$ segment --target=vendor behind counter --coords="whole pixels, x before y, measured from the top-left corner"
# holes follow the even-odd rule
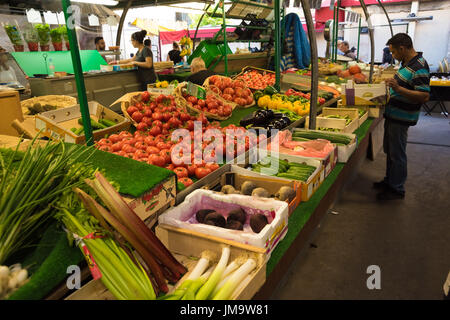
[[[192,60],[191,67],[191,72],[192,74],[185,80],[194,83],[200,86],[202,86],[205,80],[209,77],[216,74],[215,72],[211,71],[206,68],[205,63],[201,57],[197,57]]]

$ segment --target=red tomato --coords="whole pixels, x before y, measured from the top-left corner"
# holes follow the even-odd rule
[[[201,108],[205,107],[206,103],[205,100],[201,99],[199,99],[197,103]]]
[[[114,143],[111,147],[111,151],[116,152],[120,151],[121,149],[122,151],[122,142],[116,142],[118,143]]]
[[[193,183],[193,182],[190,178],[184,177],[180,179],[179,178],[179,182],[180,182],[186,187],[188,187],[192,185]]]
[[[148,102],[150,98],[150,95],[148,91],[145,91],[141,93],[141,100],[144,102]]]
[[[145,122],[140,122],[136,127],[138,131],[146,131],[148,128],[148,124]]]
[[[170,149],[163,149],[160,151],[160,155],[163,156],[166,162],[166,163],[170,163],[171,161],[171,153]]]
[[[165,113],[163,113],[163,120],[166,122],[173,116],[168,112]]]
[[[144,142],[136,142],[134,146],[136,149],[141,150],[146,150],[147,146]]]
[[[107,145],[102,145],[97,148],[102,151],[109,152],[111,151],[111,146]]]
[[[148,124],[146,125],[151,126],[153,121],[154,120],[150,117],[152,116],[148,117],[144,116],[141,121],[143,123]]]
[[[154,112],[152,115],[152,119],[155,120],[162,120],[163,118],[163,117],[162,113],[158,112]]]
[[[178,167],[173,170],[177,176],[179,180],[180,179],[186,177],[188,177],[188,170],[186,168],[182,167]]]
[[[131,153],[134,154],[137,150],[136,148],[128,144],[124,144],[122,148],[122,151],[124,151],[129,154]]]
[[[144,117],[152,118],[151,117],[152,115],[152,111],[150,107],[145,107],[144,110]]]
[[[214,171],[218,169],[219,167],[220,166],[216,163],[207,163],[205,167],[211,170],[212,171]]]
[[[155,136],[159,136],[157,135],[161,134],[161,128],[158,126],[153,126],[150,130],[150,132],[149,130],[150,135]]]
[[[152,146],[150,146],[146,148],[146,152],[149,154],[158,154],[160,153],[160,149],[157,149],[159,148]]]
[[[129,137],[124,137],[122,140],[123,142],[127,144],[134,145],[136,143],[136,139],[131,136],[127,136]]]
[[[158,120],[156,120],[152,122],[152,126],[155,126],[162,127],[163,124],[162,121]]]
[[[137,150],[134,155],[139,159],[142,158],[146,158],[150,155],[144,150]]]
[[[196,170],[198,166],[194,164],[190,164],[192,165],[188,165],[188,172],[189,176],[195,176],[195,170]]]
[[[134,121],[139,123],[139,121],[140,123],[143,117],[143,114],[139,111],[135,111],[137,112],[134,112],[131,116]]]
[[[127,108],[127,112],[130,116],[134,113],[140,110],[138,108],[134,106],[131,106]]]
[[[122,140],[122,138],[117,134],[112,134],[109,138],[113,144],[118,142]]]
[[[161,156],[157,154],[152,154],[148,156],[148,163],[161,167],[164,167],[166,163],[164,158]]]
[[[190,120],[189,119],[186,123],[186,127],[189,131],[193,131],[194,129],[194,121]]]
[[[206,176],[211,173],[211,170],[207,168],[202,168],[200,167],[195,170],[195,176],[199,179],[200,179]]]
[[[189,120],[190,120],[190,115],[186,113],[181,113],[180,116],[181,121],[185,122]],[[199,100],[202,101],[204,100]]]

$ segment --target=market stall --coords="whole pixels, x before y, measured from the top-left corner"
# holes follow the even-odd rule
[[[381,124],[380,111],[388,96],[385,84],[373,83],[373,59],[366,77],[362,66],[325,61],[319,65],[312,18],[308,1],[301,1],[309,30],[311,70],[288,70],[281,75],[278,58],[275,72],[257,63],[234,64],[238,74],[228,78],[234,58],[225,52],[223,68],[200,86],[189,83],[157,83],[141,93],[128,82],[127,90],[120,90],[113,73],[102,74],[103,88],[92,88],[90,81],[99,82],[96,75],[84,74],[83,51],[79,51],[75,31],[68,31],[74,85],[65,94],[78,97],[77,104],[55,106],[46,111],[39,101],[30,103],[29,111],[34,110],[34,133],[40,136],[22,143],[0,136],[0,151],[2,171],[0,187],[0,221],[11,223],[0,237],[0,265],[22,264],[8,269],[7,275],[15,281],[3,294],[10,299],[198,299],[246,299],[267,298],[335,199],[339,191],[366,154],[372,132]],[[69,291],[65,281],[69,264],[81,267],[82,289]],[[69,78],[35,80],[42,85],[57,88],[59,81],[69,83]],[[278,34],[282,8],[277,1],[274,7]],[[280,33],[276,37],[275,57],[280,57]],[[71,1],[63,0],[66,21],[71,17],[67,9]],[[103,92],[108,102],[104,104],[96,90]],[[20,227],[28,237],[16,236]],[[37,246],[37,250],[24,250],[31,244]],[[134,71],[123,71],[121,78]],[[232,1],[235,5],[246,1]]]

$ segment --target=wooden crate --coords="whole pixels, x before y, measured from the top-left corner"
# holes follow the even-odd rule
[[[181,234],[171,230],[172,227],[168,226],[168,229],[157,226],[156,231],[157,235],[173,254],[178,261],[187,267],[188,271],[178,283],[182,283],[195,266],[198,258],[203,250],[210,250],[215,251],[219,259],[221,252],[220,243],[210,239],[209,241],[197,242],[195,237],[188,234]],[[238,292],[236,292],[232,298],[234,300],[250,300],[262,286],[266,279],[266,264],[267,260],[263,253],[260,252],[258,248],[236,244],[230,244],[231,252],[229,262],[244,253],[252,255],[257,261],[257,267],[252,273],[252,277],[245,287]],[[112,294],[103,284],[100,280],[92,280],[66,298],[66,300],[116,300]],[[169,293],[175,290],[177,286],[169,285]],[[173,250],[167,245],[169,237],[171,246],[175,246],[176,250]],[[176,253],[181,251],[182,254]]]
[[[80,106],[78,105],[71,107],[58,109],[41,113],[35,116],[36,122],[36,127],[37,131],[43,130],[42,134],[50,138],[67,142],[81,144],[85,143],[86,141],[84,133],[80,135],[75,134],[69,129],[73,127],[79,128],[78,120],[81,118]],[[122,116],[94,101],[90,101],[88,104],[90,116],[96,121],[100,119],[106,119],[115,122],[116,125],[103,129],[94,131],[93,135],[94,141],[103,138],[106,134],[110,134],[128,129],[131,124],[129,120]]]
[[[21,107],[19,95],[18,91],[12,90],[6,91],[0,91],[0,110],[2,115],[0,118],[0,134],[14,136],[18,136],[17,131],[12,127],[12,123],[16,118],[20,121],[24,121],[23,114]]]
[[[230,54],[227,56],[228,62],[228,73],[239,73],[245,66],[251,65],[257,68],[263,68],[263,69],[267,68],[267,64],[268,60],[267,52],[262,52],[260,53],[254,53],[234,54]],[[214,65],[217,59],[222,59],[211,71],[221,74],[225,74],[225,65],[224,58],[220,56],[217,56],[210,65]]]
[[[359,115],[357,109],[347,108],[322,108],[322,114],[316,118],[316,128],[322,127],[338,129],[339,132],[348,133],[353,133],[359,126]],[[348,115],[353,120],[347,125],[345,119],[326,118],[322,116],[339,115],[344,116]],[[305,121],[305,128],[308,129],[309,127],[309,115]]]

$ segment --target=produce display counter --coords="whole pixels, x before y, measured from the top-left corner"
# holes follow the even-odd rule
[[[140,91],[141,85],[138,79],[136,70],[128,70],[124,71],[116,71],[108,72],[88,73],[84,74],[84,78],[86,89],[86,93],[88,101],[96,101],[105,106],[109,106],[120,97],[129,92]],[[73,75],[63,77],[45,78],[28,78],[33,96],[55,95],[62,94],[77,97],[77,92],[75,78]]]
[[[184,82],[191,74],[190,70],[185,72],[177,72],[170,74],[158,74],[158,79],[161,81],[166,81],[170,82],[174,80],[176,80],[179,82]]]
[[[309,201],[300,203],[291,215],[288,222],[289,228],[285,238],[276,247],[267,263],[266,277],[266,282],[252,299],[268,299],[271,295],[289,268],[292,263],[328,210],[337,198],[341,189],[352,174],[358,167],[358,163],[366,157],[371,133],[381,122],[382,118],[366,120],[355,132],[358,138],[359,143],[357,148],[347,163],[337,163],[335,167]]]

